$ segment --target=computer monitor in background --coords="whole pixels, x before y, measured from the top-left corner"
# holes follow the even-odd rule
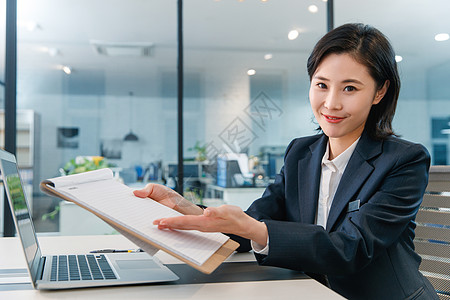
[[[200,177],[201,173],[200,175],[199,168],[200,168],[198,163],[184,163],[183,166],[183,175],[185,179],[190,178],[196,178]],[[168,177],[174,177],[172,178],[178,177],[178,165],[176,164],[168,164]]]

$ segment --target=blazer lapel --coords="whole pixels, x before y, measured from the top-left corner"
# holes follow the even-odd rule
[[[373,171],[373,166],[367,161],[382,152],[382,141],[376,141],[371,139],[364,132],[348,163],[334,197],[327,221],[327,231],[331,231],[342,212],[347,209],[347,205],[352,198],[358,191],[368,177]]]
[[[299,201],[301,221],[303,223],[310,224],[314,224],[317,206],[318,197],[321,173],[321,161],[325,151],[328,139],[324,134],[323,136],[310,146],[310,153],[298,161],[298,171],[299,175],[298,177]]]

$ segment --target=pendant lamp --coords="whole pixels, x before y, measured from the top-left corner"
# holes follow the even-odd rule
[[[139,139],[132,131],[132,123],[133,117],[132,119],[133,107],[133,92],[131,91],[129,92],[130,104],[129,108],[130,114],[130,132],[125,136],[123,140],[125,141],[129,141],[134,142],[138,141]]]

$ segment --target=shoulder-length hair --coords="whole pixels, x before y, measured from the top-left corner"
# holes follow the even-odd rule
[[[345,24],[329,32],[318,41],[313,50],[307,62],[307,68],[310,80],[321,62],[327,55],[334,54],[341,54],[346,53],[350,55],[358,62],[367,67],[370,74],[376,82],[378,89],[382,88],[386,81],[389,81],[389,87],[383,99],[377,104],[372,106],[365,127],[370,136],[375,139],[384,139],[389,136],[394,134],[392,127],[392,121],[395,113],[400,87],[400,80],[397,68],[394,51],[388,39],[378,30],[372,26],[357,23],[353,24]]]

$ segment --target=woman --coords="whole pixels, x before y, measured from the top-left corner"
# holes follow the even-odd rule
[[[395,111],[400,85],[393,48],[383,34],[374,28],[360,24],[346,24],[329,32],[316,45],[307,63],[311,83],[309,95],[311,108],[323,134],[292,140],[286,151],[284,165],[273,184],[268,187],[262,197],[254,202],[245,213],[237,207],[227,205],[203,209],[191,204],[179,195],[165,187],[151,184],[134,194],[140,197],[148,197],[182,212],[184,216],[153,221],[161,229],[195,229],[208,232],[215,231],[231,234],[241,245],[240,250],[247,251],[252,247],[260,264],[305,271],[345,297],[352,299],[438,299],[434,289],[418,270],[421,259],[414,251],[414,220],[427,184],[430,157],[424,146],[402,140],[394,136],[391,124]]]

